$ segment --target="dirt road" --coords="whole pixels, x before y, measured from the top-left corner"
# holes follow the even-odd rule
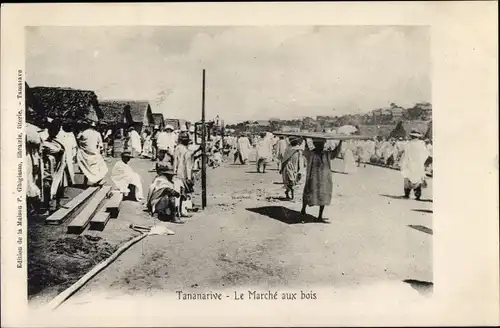
[[[168,224],[176,234],[172,236],[149,236],[134,246],[92,280],[69,300],[67,304],[77,304],[94,294],[102,294],[109,298],[138,294],[195,290],[221,289],[236,286],[258,286],[305,287],[320,286],[347,287],[382,281],[402,282],[406,280],[432,282],[432,180],[424,191],[423,201],[398,199],[402,192],[402,177],[398,171],[370,166],[360,167],[355,174],[334,173],[334,196],[332,205],[324,210],[331,223],[312,223],[312,216],[304,223],[297,217],[300,210],[300,197],[292,202],[282,200],[283,190],[280,176],[273,166],[264,174],[258,174],[253,163],[245,166],[226,163],[221,167],[208,170],[208,208],[192,217],[183,225]],[[129,222],[153,223],[136,203],[125,202],[118,219],[111,223],[125,225]],[[151,161],[134,160],[131,165],[139,171],[144,179],[145,189],[154,176]],[[333,163],[335,171],[341,171],[342,162],[337,160]],[[308,212],[316,217],[318,208],[308,208]]]

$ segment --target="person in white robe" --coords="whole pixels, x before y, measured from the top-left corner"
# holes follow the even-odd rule
[[[174,154],[174,172],[176,176],[175,178],[181,182],[181,198],[179,207],[181,211],[181,216],[186,217],[190,216],[187,212],[183,211],[183,202],[186,201],[191,200],[191,195],[194,191],[193,163],[196,157],[196,154],[202,149],[200,148],[192,152],[188,147],[190,141],[188,133],[185,132],[180,134],[179,139],[179,143],[176,148]]]
[[[356,160],[354,155],[355,151],[354,144],[352,140],[347,140],[347,141],[343,143],[344,154],[343,157],[343,172],[347,174],[352,174],[357,172]]]
[[[429,155],[429,153],[424,141],[420,139],[423,137],[418,131],[414,130],[409,134],[411,139],[406,146],[403,153],[401,163],[401,170],[404,180],[404,197],[409,198],[411,192],[413,189],[416,200],[420,200],[422,192],[422,187],[425,187],[425,180],[426,176],[425,167],[425,162]]]
[[[280,136],[279,139],[276,144],[276,154],[278,165],[277,163],[277,167],[279,172],[281,169],[281,164],[283,160],[283,157],[288,147],[288,143],[284,136]]]
[[[157,138],[158,158],[158,162],[164,164],[168,163],[173,164],[174,151],[177,143],[177,136],[174,132],[173,125],[167,124],[164,129],[164,130],[159,133]]]
[[[242,134],[238,139],[237,142],[237,154],[235,154],[235,158],[234,163],[236,163],[236,159],[240,159],[239,160],[241,164],[246,164],[248,160],[250,152],[252,148],[248,137]]]
[[[303,155],[303,150],[300,146],[302,139],[297,137],[290,137],[290,144],[285,151],[281,159],[282,163],[279,173],[282,175],[283,183],[285,190],[285,195],[286,199],[294,200],[295,187],[300,183],[305,169],[305,159]]]
[[[124,196],[124,200],[132,200],[141,202],[144,199],[143,194],[142,180],[139,174],[133,171],[133,169],[128,165],[132,157],[133,157],[130,151],[124,151],[121,156],[121,160],[116,163],[112,169],[111,174],[111,179],[113,183],[115,188],[119,190]]]
[[[44,165],[43,182],[44,203],[45,207],[50,213],[56,211],[60,206],[60,201],[64,194],[64,188],[70,184],[70,181],[64,145],[57,137],[60,130],[60,123],[57,121],[53,121],[48,127],[48,137],[42,144],[42,153]]]
[[[273,149],[273,145],[271,137],[268,133],[261,133],[261,138],[257,142],[256,149],[257,153],[256,158],[257,159],[256,164],[258,173],[265,173],[266,167],[268,163],[272,160]],[[262,167],[262,172],[261,170]]]
[[[95,130],[92,126],[88,125],[87,128],[78,135],[77,140],[78,147],[77,152],[77,163],[80,169],[85,176],[85,184],[95,185],[104,178],[108,171],[107,166],[101,153],[103,145],[101,134]]]
[[[149,130],[146,130],[145,133],[144,142],[141,155],[143,158],[147,158],[149,159],[153,157],[153,145],[152,136]]]
[[[59,140],[63,145],[65,149],[66,162],[67,162],[70,181],[71,181],[71,185],[75,183],[74,176],[75,178],[74,166],[76,162],[76,158],[78,146],[77,145],[76,139],[72,131],[72,127],[70,123],[65,123],[67,124],[63,124],[57,136],[57,140]]]
[[[141,138],[139,134],[135,129],[134,127],[130,127],[129,130],[129,144],[132,155],[132,156],[136,157],[140,155],[142,151],[141,140]]]

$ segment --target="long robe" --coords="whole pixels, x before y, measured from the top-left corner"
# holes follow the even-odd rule
[[[246,137],[239,137],[237,141],[237,149],[243,161],[248,160],[250,152],[252,147],[251,147],[249,139]]]
[[[38,132],[39,128],[36,126],[26,122],[26,153],[25,157],[27,165],[26,169],[27,183],[27,197],[40,199],[42,195],[41,193],[43,177],[43,163],[41,153],[42,140]]]
[[[286,139],[279,139],[276,145],[276,155],[278,160],[281,161],[283,160],[285,153],[288,147],[288,143],[287,143]]]
[[[401,160],[401,172],[404,178],[408,180],[412,184],[417,185],[422,184],[426,176],[425,168],[424,164],[428,157],[429,153],[424,141],[417,139],[412,139],[406,146],[403,154]]]
[[[294,188],[300,181],[302,172],[305,167],[303,152],[300,146],[289,146],[284,153],[281,160],[281,173],[283,181],[284,186],[286,190],[290,190]]]
[[[190,183],[193,183],[193,156],[194,152],[188,149],[185,145],[179,144],[176,148],[174,154],[174,171],[176,178],[181,181],[186,192],[189,193],[192,191],[193,185]]]
[[[129,136],[130,140],[129,144],[132,152],[132,154],[134,157],[139,155],[142,151],[141,143],[141,139],[137,131],[133,130],[132,129]]]
[[[304,153],[307,164],[306,180],[303,195],[303,200],[307,206],[325,206],[330,204],[332,196],[333,186],[331,166],[331,161],[336,158],[339,152],[341,143],[337,144],[335,147],[328,142],[327,142],[323,151],[319,151],[314,149],[310,151],[309,146],[305,148]],[[308,142],[309,145],[312,142]]]
[[[356,172],[357,170],[356,161],[354,153],[354,144],[350,141],[348,141],[343,144],[344,146],[345,144],[343,160],[344,167],[343,169],[344,173],[351,174]]]
[[[268,162],[272,160],[273,146],[272,140],[267,136],[265,137],[260,139],[257,143],[256,152],[257,150],[257,160],[261,160],[265,162]]]
[[[139,201],[143,199],[143,190],[141,178],[137,173],[133,171],[131,167],[127,164],[120,160],[114,166],[111,173],[111,178],[116,188],[126,196],[130,193],[129,185],[135,185],[135,198]]]
[[[152,140],[150,135],[147,135],[144,140],[144,144],[142,150],[142,156],[147,158],[151,158],[153,155],[153,153]]]
[[[70,180],[72,184],[76,181],[74,179],[75,175],[74,168],[75,158],[77,154],[77,150],[78,148],[75,136],[72,132],[66,132],[61,129],[56,138],[58,140],[64,145],[67,165]]]
[[[77,158],[77,162],[81,170],[91,184],[97,183],[104,178],[108,171],[108,169],[103,157],[100,152],[103,144],[101,136],[95,129],[87,129],[79,134],[77,142],[78,143]]]
[[[44,164],[44,186],[50,190],[49,199],[50,200],[54,199],[59,190],[69,185],[69,173],[67,169],[67,165],[64,145],[56,138],[52,139],[49,137],[42,144]]]

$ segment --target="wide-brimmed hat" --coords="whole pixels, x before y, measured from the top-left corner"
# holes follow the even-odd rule
[[[291,136],[290,135],[289,140],[290,143],[295,142],[300,142],[302,138],[297,136]]]
[[[185,141],[190,140],[190,137],[188,133],[186,132],[181,132],[178,137],[179,141]]]
[[[157,167],[157,172],[163,174],[167,174],[174,175],[175,173],[171,165],[163,164],[159,164]]]
[[[420,138],[422,137],[422,135],[418,130],[414,129],[410,132],[409,136],[411,137]]]
[[[174,130],[174,127],[172,125],[168,124],[165,126],[165,130],[171,129],[169,130]]]
[[[132,151],[125,150],[127,151],[125,151],[120,155],[126,157],[133,158],[133,156],[131,152]]]

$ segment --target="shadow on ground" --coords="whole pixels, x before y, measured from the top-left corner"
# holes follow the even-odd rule
[[[330,172],[337,174],[348,175],[348,173],[340,171],[333,170]]]
[[[329,222],[319,221],[313,216],[308,214],[304,215],[297,211],[289,209],[285,207],[281,206],[262,206],[264,207],[251,208],[247,208],[247,210],[279,221],[288,224],[313,223],[327,223]]]
[[[431,282],[417,280],[411,279],[407,279],[402,281],[408,284],[420,294],[425,296],[429,296],[432,295],[433,291],[433,283]]]
[[[408,225],[408,227],[412,228],[419,231],[432,235],[433,235],[433,230],[427,227],[420,225]]]
[[[433,210],[423,209],[412,209],[412,211],[424,213],[433,214]]]
[[[394,199],[400,199],[413,200],[421,202],[431,202],[432,204],[433,200],[431,199],[422,199],[418,200],[410,198],[409,199],[404,197],[403,195],[396,195],[380,194],[380,196],[381,196]]]

